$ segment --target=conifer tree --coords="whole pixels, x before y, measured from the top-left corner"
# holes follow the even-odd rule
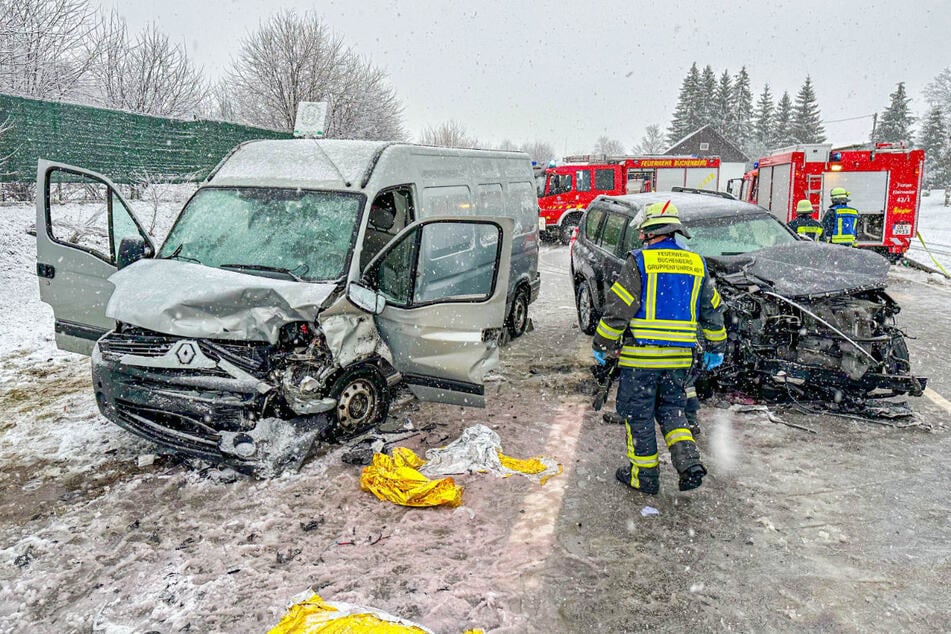
[[[724,70],[719,79],[712,103],[709,120],[705,123],[711,124],[721,134],[729,138],[733,127],[731,105],[733,93],[733,86],[731,77],[728,70]]]
[[[823,143],[826,139],[813,86],[810,78],[807,74],[806,80],[798,92],[793,112],[791,135],[797,143]]]
[[[890,94],[890,104],[883,112],[873,133],[871,141],[876,142],[888,142],[909,141],[912,136],[912,128],[915,118],[910,111],[909,105],[910,99],[905,90],[905,82],[899,82],[894,92]]]
[[[775,124],[774,115],[775,107],[773,101],[773,97],[768,84],[765,84],[757,102],[755,112],[754,137],[759,144],[765,148],[771,148],[775,143],[774,128]]]
[[[667,133],[668,144],[672,145],[698,128],[699,114],[697,110],[701,76],[695,61],[689,70],[682,83],[677,105],[673,115],[673,119]]]
[[[700,115],[697,124],[691,132],[704,125],[714,122],[715,107],[714,103],[717,87],[717,78],[711,66],[707,65],[703,69],[700,82],[700,88],[698,96],[698,108]]]
[[[787,90],[783,94],[778,103],[775,116],[773,130],[775,145],[779,147],[794,143],[792,128],[793,118],[793,106]]]
[[[925,151],[924,189],[932,189],[951,185],[951,166],[948,159],[951,152],[951,142],[948,129],[940,106],[933,105],[929,110],[924,120],[919,140],[919,144]]]
[[[740,147],[745,149],[753,137],[753,99],[750,87],[750,79],[744,65],[735,77],[731,94],[728,120],[730,125],[727,131],[730,140]]]

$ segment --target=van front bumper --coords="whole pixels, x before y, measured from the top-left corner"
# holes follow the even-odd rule
[[[101,339],[92,352],[92,379],[99,410],[106,418],[127,430],[172,451],[232,467],[242,472],[269,475],[287,468],[297,468],[309,455],[318,439],[324,438],[334,424],[327,414],[317,414],[285,419],[263,416],[274,393],[266,383],[248,375],[240,380],[212,367],[191,369],[147,367],[122,363],[124,355],[101,351]]]

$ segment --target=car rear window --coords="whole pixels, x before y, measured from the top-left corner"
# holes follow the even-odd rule
[[[605,212],[602,210],[596,209],[588,212],[585,227],[585,237],[591,241],[596,242],[598,229]]]
[[[639,239],[639,234],[637,227],[640,221],[640,218],[635,217],[628,219],[627,229],[624,235],[623,242],[623,253],[628,253],[634,249],[640,247],[641,243]]]
[[[622,231],[626,221],[626,217],[616,214],[608,214],[602,233],[600,246],[605,250],[611,253],[616,253],[618,245],[620,241]]]

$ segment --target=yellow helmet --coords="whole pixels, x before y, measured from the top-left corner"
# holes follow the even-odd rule
[[[834,201],[838,199],[843,199],[847,201],[850,193],[841,187],[833,187],[830,192],[830,198]]]
[[[679,211],[671,201],[662,202],[652,203],[645,208],[645,218],[638,226],[638,231],[648,234],[659,235],[670,234],[678,232],[690,239],[690,234],[679,220]]]
[[[812,214],[814,210],[812,205],[809,200],[804,199],[797,202],[796,213],[799,214]]]

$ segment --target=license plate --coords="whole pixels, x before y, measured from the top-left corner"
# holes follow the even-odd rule
[[[911,224],[895,224],[893,227],[893,235],[898,236],[911,236]]]

